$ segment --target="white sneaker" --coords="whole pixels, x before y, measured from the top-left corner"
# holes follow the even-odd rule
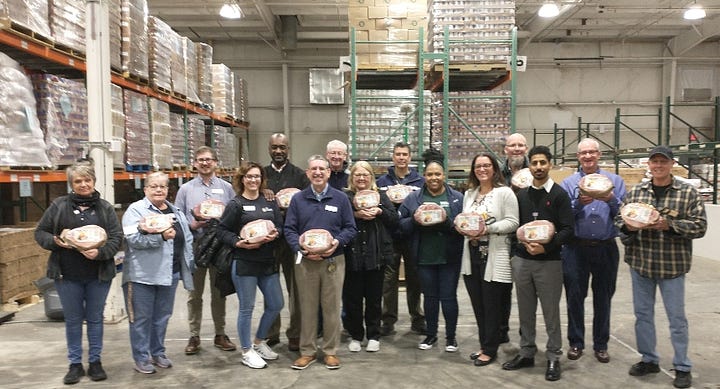
[[[380,349],[380,342],[377,340],[372,339],[370,340],[369,340],[367,345],[366,347],[366,351],[369,352],[378,352]]]
[[[357,352],[361,351],[361,345],[360,341],[354,340],[355,339],[351,340],[348,346],[349,351],[353,352]]]
[[[279,358],[278,354],[273,351],[267,344],[268,343],[264,340],[259,344],[253,344],[252,348],[262,359],[267,360],[275,360]]]
[[[266,368],[267,364],[253,348],[243,352],[242,357],[242,363],[247,366],[254,369],[259,369]]]

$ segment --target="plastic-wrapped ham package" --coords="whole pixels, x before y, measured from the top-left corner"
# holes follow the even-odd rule
[[[294,188],[286,188],[282,189],[275,194],[275,199],[277,204],[279,208],[283,209],[287,209],[289,207],[291,199],[296,193],[300,192],[300,189]]]
[[[418,207],[414,215],[416,221],[420,224],[424,226],[429,226],[441,223],[445,221],[447,217],[445,210],[439,205],[435,203],[424,203]]]
[[[301,234],[299,241],[299,245],[310,254],[315,254],[324,252],[331,248],[333,239],[332,235],[327,230],[321,229],[311,229]]]
[[[97,248],[103,246],[107,239],[107,235],[105,231],[102,227],[95,225],[88,225],[79,227],[72,229],[66,229],[61,232],[60,237],[63,241],[77,250],[82,251]]]
[[[610,194],[614,188],[612,181],[605,175],[595,173],[583,176],[577,184],[581,194],[595,198],[602,198]]]
[[[398,204],[402,203],[405,198],[414,190],[414,187],[406,185],[399,184],[397,185],[388,186],[386,194],[393,203]]]
[[[533,177],[531,172],[529,168],[523,168],[514,174],[511,179],[511,186],[518,189],[523,189],[531,185],[533,181]]]
[[[263,240],[266,236],[270,234],[276,229],[274,224],[272,221],[265,219],[259,219],[248,223],[241,229],[240,234],[240,238],[250,243],[257,243]]]
[[[194,215],[199,218],[206,219],[206,220],[220,218],[224,212],[225,206],[221,201],[214,199],[207,199],[196,205],[193,209]]]
[[[639,229],[645,228],[654,223],[659,219],[660,215],[653,205],[635,202],[626,204],[620,209],[621,216],[626,225]]]
[[[550,221],[544,220],[536,220],[527,223],[517,229],[516,235],[519,241],[528,243],[533,242],[544,244],[549,243],[552,239],[555,233],[555,227]]]
[[[361,190],[356,193],[353,199],[353,204],[357,210],[372,208],[377,207],[380,203],[380,197],[378,192],[374,190]]]
[[[154,215],[149,215],[142,218],[139,223],[139,229],[147,233],[152,234],[158,234],[163,232],[173,226],[174,221],[175,223],[175,218],[173,214],[152,214]]]
[[[485,232],[486,228],[485,221],[483,217],[480,214],[467,212],[468,213],[464,212],[457,215],[454,220],[454,224],[461,234],[468,236],[477,236]]]

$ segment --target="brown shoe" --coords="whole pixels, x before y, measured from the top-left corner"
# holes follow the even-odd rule
[[[334,355],[326,355],[324,359],[324,362],[326,366],[326,368],[331,369],[331,370],[338,369],[341,367],[339,359]]]
[[[214,345],[224,351],[235,351],[236,349],[236,345],[230,341],[229,337],[226,335],[216,335],[214,339]]]
[[[602,363],[607,363],[610,361],[610,357],[607,351],[608,350],[599,350],[594,353],[597,360]]]
[[[309,355],[311,356],[302,356],[295,361],[291,367],[292,369],[299,370],[303,370],[305,369],[316,361],[316,357],[313,355]]]
[[[576,360],[580,358],[583,354],[583,349],[581,349],[577,347],[572,347],[568,350],[567,354],[567,358],[571,360]]]
[[[288,341],[288,350],[291,351],[299,351],[299,347],[300,339],[298,338],[289,338]]]
[[[200,348],[200,340],[199,336],[191,336],[187,345],[185,349],[185,354],[188,355],[192,355],[197,354]]]

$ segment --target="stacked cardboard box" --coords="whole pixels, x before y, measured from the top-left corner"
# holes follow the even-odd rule
[[[149,77],[148,54],[148,13],[147,0],[122,0],[121,19],[121,29],[122,45],[121,49],[122,67],[122,72],[147,80]]]
[[[45,276],[46,265],[49,252],[39,247],[34,239],[35,227],[21,226],[9,226],[0,228],[0,267],[0,303],[12,302],[16,299],[27,297],[38,292],[32,282]]]
[[[31,77],[37,102],[38,118],[45,134],[45,139],[48,150],[47,152],[51,162],[56,165],[71,165],[84,156],[81,142],[88,141],[88,120],[87,91],[83,82],[75,81],[48,74],[33,74]]]
[[[509,91],[473,91],[471,92],[450,92],[451,100],[450,105],[462,120],[469,125],[472,132],[468,130],[456,116],[451,114],[449,118],[448,141],[448,164],[452,167],[465,169],[469,168],[473,158],[478,152],[487,150],[478,137],[489,146],[492,151],[499,155],[503,153],[504,140],[510,131],[510,115],[511,103]],[[431,140],[434,148],[443,149],[442,93],[433,93],[433,116]],[[509,98],[483,98],[483,96],[497,96],[505,94]]]
[[[196,45],[193,41],[186,37],[181,37],[183,45],[184,76],[187,84],[187,97],[189,101],[196,103],[201,103],[198,94],[198,57]]]
[[[190,162],[194,161],[194,152],[201,146],[206,145],[206,126],[203,118],[198,115],[189,115],[187,119],[187,140],[186,145],[188,152]]]
[[[86,0],[51,0],[49,4],[49,16],[51,33],[56,43],[66,46],[78,52],[85,53],[85,36]]]
[[[149,76],[150,84],[153,88],[162,90],[168,92],[172,91],[171,71],[172,59],[171,51],[175,49],[172,39],[174,32],[168,24],[156,17],[150,16],[148,19],[148,38],[149,48],[148,52],[149,66]]]
[[[186,98],[188,95],[188,83],[186,71],[186,62],[184,56],[186,45],[184,41],[186,39],[173,30],[172,29],[169,38],[171,47],[170,58],[171,69],[170,70],[172,90],[175,94]]]
[[[234,75],[230,68],[223,64],[212,64],[212,97],[213,109],[215,113],[228,116],[235,117],[235,104],[234,100],[235,96],[234,79]]]
[[[110,64],[113,69],[118,70],[122,69],[122,57],[121,53],[122,43],[121,27],[122,15],[121,0],[108,0],[109,24],[109,40],[110,60]]]
[[[52,36],[49,24],[48,5],[48,0],[0,0],[0,26],[7,28],[11,27],[11,23],[15,23],[22,27],[37,33],[46,38],[51,38]]]
[[[111,112],[112,134],[112,140],[120,142],[121,146],[120,151],[112,153],[113,159],[113,166],[116,168],[125,168],[125,151],[126,147],[125,134],[125,116],[123,108],[123,92],[122,88],[114,84],[111,84]]]
[[[199,147],[205,145],[205,123],[201,118],[195,115],[191,115],[187,117],[187,129],[181,114],[170,113],[170,123],[172,134],[172,162],[174,167],[188,167],[192,165],[194,151]]]
[[[200,102],[207,105],[211,105],[213,102],[212,63],[213,51],[213,47],[204,43],[196,43],[197,55],[197,64],[198,96]]]
[[[148,96],[128,90],[124,90],[125,135],[126,145],[126,154],[125,161],[128,166],[135,166],[150,165],[151,147],[150,130],[148,104]]]
[[[234,96],[235,104],[235,111],[236,119],[245,122],[249,122],[248,111],[248,98],[247,83],[245,79],[241,78],[235,73],[235,98]]]
[[[214,143],[212,147],[217,151],[218,159],[218,166],[225,169],[231,169],[239,166],[239,153],[237,137],[226,127],[216,125],[214,126],[208,126],[211,131],[213,131],[213,135]]]
[[[159,100],[154,98],[149,98],[151,147],[152,153],[152,164],[154,169],[172,169],[172,156],[170,114],[168,103]]]
[[[357,64],[361,67],[416,67],[418,63],[417,55],[420,45],[419,28],[427,28],[427,13],[425,0],[350,0],[348,10],[349,26],[355,28],[355,38],[357,42],[368,41],[397,41],[397,43],[360,43],[356,44]]]

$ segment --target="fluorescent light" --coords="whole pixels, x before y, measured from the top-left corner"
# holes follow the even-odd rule
[[[538,12],[538,16],[545,18],[549,18],[558,16],[560,12],[559,8],[555,2],[545,2],[541,7]]]
[[[704,9],[701,5],[695,4],[686,9],[683,16],[685,20],[695,20],[702,19],[706,17],[706,13]]]
[[[242,10],[238,4],[234,2],[226,3],[221,7],[219,13],[220,16],[229,19],[238,19],[243,17],[244,15]]]

